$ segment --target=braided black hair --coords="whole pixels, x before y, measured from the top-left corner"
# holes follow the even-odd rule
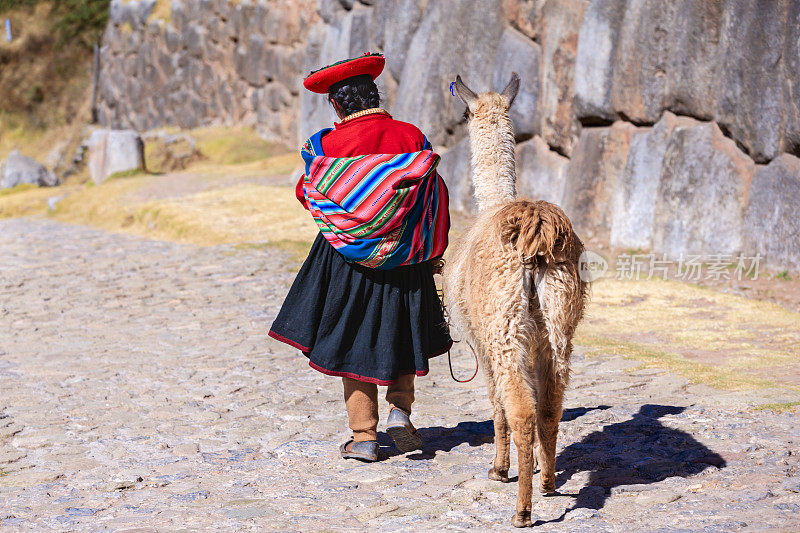
[[[337,111],[344,117],[348,116],[354,113],[367,109],[375,108],[380,106],[380,96],[376,85],[370,75],[361,75],[347,78],[331,86],[328,95],[328,99]]]

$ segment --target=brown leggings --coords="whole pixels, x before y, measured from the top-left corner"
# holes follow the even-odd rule
[[[377,440],[378,410],[378,396],[377,385],[359,381],[351,378],[343,377],[343,381],[345,401],[349,419],[349,426],[353,433],[354,441]],[[406,374],[400,376],[394,384],[388,386],[386,399],[390,406],[390,409],[396,407],[410,414],[412,404],[414,400],[414,374]]]

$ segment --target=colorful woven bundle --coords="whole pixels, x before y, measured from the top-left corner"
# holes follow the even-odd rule
[[[347,260],[372,268],[386,269],[422,262],[442,255],[448,244],[449,218],[447,188],[435,169],[441,157],[430,149],[417,152],[401,154],[373,154],[354,157],[327,157],[323,154],[319,140],[328,130],[322,130],[308,140],[301,151],[305,164],[303,191],[305,203],[324,236]]]

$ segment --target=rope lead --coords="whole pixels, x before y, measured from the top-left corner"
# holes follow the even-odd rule
[[[465,380],[460,380],[456,378],[453,371],[450,350],[448,350],[448,363],[451,376],[453,380],[459,383],[467,383],[473,380],[476,376],[478,372],[479,368],[478,358],[476,353],[472,345],[468,343],[475,359],[475,364],[476,368],[472,376]]]
[[[447,350],[449,368],[452,379],[459,383],[467,383],[473,380],[477,375],[479,368],[479,363],[476,351],[470,342],[467,340],[467,344],[470,348],[475,359],[475,370],[471,377],[465,380],[460,380],[455,377],[452,366],[451,349]],[[443,289],[437,289],[437,294],[438,294],[443,316],[445,319],[445,323],[449,334],[450,328],[450,317],[446,307],[444,293]],[[440,263],[437,263],[438,271],[437,273],[441,273],[444,261],[440,259]],[[453,341],[454,344],[462,341]]]

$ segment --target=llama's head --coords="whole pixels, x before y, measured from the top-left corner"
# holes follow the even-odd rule
[[[520,80],[516,73],[512,73],[511,79],[501,93],[489,92],[477,94],[467,87],[458,75],[454,84],[456,92],[467,107],[466,111],[472,156],[472,177],[479,212],[516,198],[516,177],[514,156],[515,140],[512,121],[509,115],[509,110],[519,89]]]
[[[489,117],[498,115],[508,115],[509,110],[518,92],[520,81],[519,77],[516,72],[512,72],[510,81],[500,94],[492,91],[477,94],[465,85],[459,74],[454,84],[456,94],[465,103],[466,108],[465,114],[470,121],[475,117]]]

